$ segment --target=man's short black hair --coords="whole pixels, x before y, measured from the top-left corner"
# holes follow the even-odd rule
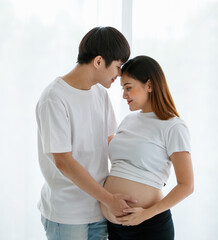
[[[123,63],[127,61],[130,55],[130,48],[128,43],[126,39],[121,32],[120,32],[116,29],[112,27],[95,27],[86,34],[81,41],[79,47],[79,52],[77,60],[77,63],[82,64],[87,64],[91,62],[96,56],[100,56],[104,59],[106,63],[106,68],[110,65],[112,61],[117,60],[121,60]]]

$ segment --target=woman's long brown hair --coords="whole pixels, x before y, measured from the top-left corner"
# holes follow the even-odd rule
[[[127,75],[145,84],[149,79],[152,86],[151,99],[151,103],[152,109],[158,118],[162,120],[167,120],[175,116],[180,117],[177,111],[172,97],[170,93],[164,73],[161,67],[157,61],[147,56],[138,56],[132,59],[131,59],[124,64],[122,68],[122,73]]]

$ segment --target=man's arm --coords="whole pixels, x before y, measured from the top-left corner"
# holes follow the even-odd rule
[[[53,158],[54,156],[55,163],[58,169],[75,184],[81,189],[99,201],[107,207],[116,216],[120,216],[124,215],[123,210],[129,207],[126,202],[126,201],[135,202],[133,203],[137,202],[130,197],[126,195],[120,194],[112,194],[105,190],[101,185],[96,182],[86,169],[81,166],[72,156],[72,152],[67,152],[65,153],[53,153]]]
[[[110,142],[112,139],[113,139],[114,135],[112,135],[108,137],[108,146]]]

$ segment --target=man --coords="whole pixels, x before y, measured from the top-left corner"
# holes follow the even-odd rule
[[[67,240],[71,239],[80,240],[100,240],[107,239],[106,222],[101,213],[99,201],[112,211],[115,216],[119,216],[123,215],[123,209],[128,208],[126,201],[133,201],[129,196],[125,196],[121,194],[112,194],[106,191],[102,186],[108,173],[107,156],[108,151],[107,146],[115,132],[117,127],[114,114],[107,92],[102,86],[109,88],[114,81],[121,73],[121,66],[129,57],[130,53],[129,44],[123,35],[117,29],[110,27],[96,27],[87,33],[80,43],[77,64],[73,70],[64,76],[56,78],[43,92],[36,107],[36,113],[38,128],[38,150],[40,167],[46,182],[42,188],[41,199],[38,206],[42,215],[42,220],[48,240]]]

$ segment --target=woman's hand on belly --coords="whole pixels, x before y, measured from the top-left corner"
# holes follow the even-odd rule
[[[133,208],[125,209],[124,212],[129,215],[118,217],[116,217],[117,222],[120,224],[128,226],[132,226],[137,225],[148,219],[149,219],[156,215],[153,210],[152,208],[145,209],[141,207],[137,207]]]

